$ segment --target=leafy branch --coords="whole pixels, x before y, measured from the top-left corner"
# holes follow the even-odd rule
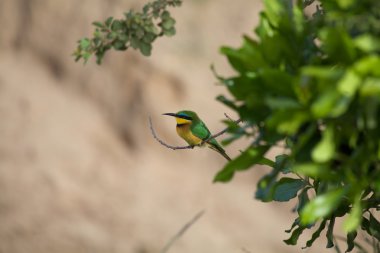
[[[131,10],[125,13],[123,19],[115,19],[112,17],[107,18],[103,23],[98,21],[91,23],[96,27],[92,38],[83,38],[78,41],[78,45],[73,54],[76,61],[83,59],[85,63],[95,54],[97,63],[101,64],[103,57],[108,50],[112,49],[120,51],[124,51],[131,47],[139,51],[145,56],[151,56],[152,44],[158,37],[165,36],[172,36],[176,34],[175,21],[168,10],[168,7],[177,7],[182,4],[182,0],[157,0],[146,4],[143,8],[141,13]]]

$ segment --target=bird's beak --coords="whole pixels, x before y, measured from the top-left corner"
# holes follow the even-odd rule
[[[171,116],[176,117],[177,117],[177,114],[175,113],[164,113],[163,115]]]

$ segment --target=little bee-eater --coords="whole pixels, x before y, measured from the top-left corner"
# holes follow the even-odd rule
[[[178,135],[187,142],[190,146],[194,146],[199,145],[206,140],[209,147],[217,152],[221,155],[228,160],[231,160],[229,156],[227,155],[225,151],[220,145],[214,138],[209,139],[211,135],[211,133],[207,127],[204,123],[198,116],[195,112],[186,110],[182,111],[175,113],[168,113],[162,114],[175,117],[177,123],[176,128]]]

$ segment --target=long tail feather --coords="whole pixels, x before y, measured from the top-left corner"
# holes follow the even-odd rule
[[[219,153],[225,158],[229,161],[231,161],[231,159],[227,154],[226,152],[222,152],[218,151],[218,153]]]
[[[227,154],[223,148],[215,141],[215,144],[213,140],[213,142],[210,142],[208,146],[213,150],[217,152],[223,156],[223,157],[229,161],[231,161],[231,159]]]

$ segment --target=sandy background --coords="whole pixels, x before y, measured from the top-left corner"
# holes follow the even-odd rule
[[[114,252],[149,253],[158,252],[173,235],[200,210],[206,210],[205,215],[172,247],[171,252],[193,253],[208,252],[250,252],[301,252],[302,243],[295,247],[287,246],[281,241],[289,236],[283,232],[292,223],[291,204],[264,204],[252,199],[257,180],[268,168],[256,168],[240,174],[230,184],[212,184],[213,177],[225,162],[222,157],[208,149],[173,151],[165,148],[152,139],[147,121],[149,114],[153,117],[158,134],[169,143],[179,145],[184,144],[175,134],[173,118],[161,117],[161,113],[189,109],[197,111],[214,132],[223,128],[222,119],[226,108],[214,100],[215,96],[225,92],[223,87],[217,86],[209,67],[212,62],[220,73],[231,73],[225,60],[217,51],[220,45],[239,45],[242,33],[249,33],[257,21],[261,5],[258,1],[199,0],[187,1],[181,8],[172,11],[177,20],[177,35],[169,39],[160,39],[155,43],[152,57],[146,59],[133,51],[108,53],[102,66],[97,66],[92,58],[89,64],[75,63],[71,55],[79,38],[90,35],[93,28],[89,24],[95,20],[102,20],[111,15],[118,17],[127,9],[140,7],[144,1],[56,0],[0,0],[0,167],[0,252],[24,253],[29,252]],[[239,144],[226,148],[232,156],[238,154]],[[320,245],[305,252],[318,252],[325,243],[324,238]]]

